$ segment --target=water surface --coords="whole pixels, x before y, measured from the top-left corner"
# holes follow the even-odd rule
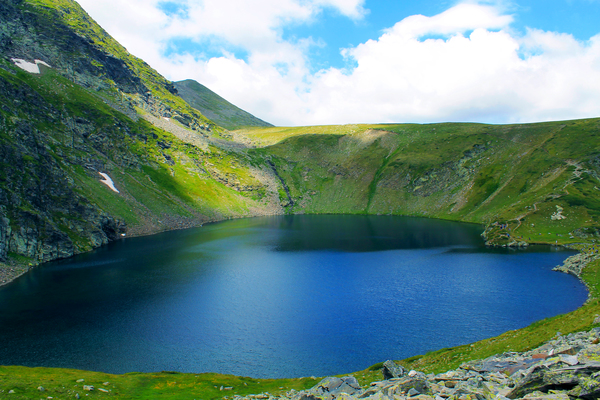
[[[119,373],[141,371],[219,372],[258,377],[322,376],[356,371],[387,359],[400,359],[432,350],[467,343],[525,326],[531,322],[576,309],[588,296],[583,285],[572,276],[550,270],[572,253],[545,247],[522,251],[485,249],[480,238],[481,226],[436,220],[382,216],[297,215],[234,220],[199,228],[119,241],[94,252],[43,265],[0,290],[0,364],[63,367]]]

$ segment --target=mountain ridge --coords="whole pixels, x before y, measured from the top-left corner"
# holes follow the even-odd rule
[[[174,85],[177,90],[179,95],[189,104],[215,123],[229,130],[234,130],[247,127],[272,127],[273,125],[260,119],[245,111],[239,108],[195,80],[189,79],[175,82]]]

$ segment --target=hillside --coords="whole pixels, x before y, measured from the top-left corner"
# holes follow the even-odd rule
[[[293,204],[289,212],[390,214],[423,216],[481,223],[487,226],[486,234],[490,244],[513,245],[520,243],[572,243],[581,241],[592,233],[597,237],[600,233],[600,193],[597,185],[600,175],[600,144],[597,139],[600,131],[600,119],[516,125],[446,124],[351,125],[347,126],[255,129],[242,131],[250,140],[265,146],[248,152],[272,161],[285,182]]]
[[[1,156],[0,193],[0,260],[9,263],[1,269],[4,281],[32,265],[89,250],[125,235],[145,234],[227,218],[281,212],[277,194],[277,181],[269,175],[271,169],[254,163],[243,151],[243,145],[231,142],[228,132],[207,119],[177,96],[174,86],[142,61],[131,55],[94,23],[76,3],[71,1],[11,0],[0,3],[0,51],[0,152]],[[100,173],[106,174],[115,183],[117,193],[101,182],[105,178]]]
[[[239,129],[245,127],[270,127],[272,125],[235,106],[200,83],[190,79],[173,83],[179,95],[190,105],[201,112],[205,116],[220,126],[229,130]]]

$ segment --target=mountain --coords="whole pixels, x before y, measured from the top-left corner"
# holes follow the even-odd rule
[[[140,235],[227,218],[282,212],[275,178],[270,176],[271,168],[259,165],[243,152],[244,146],[232,141],[228,132],[209,120],[179,97],[174,86],[146,64],[130,54],[95,23],[75,2],[68,0],[6,0],[0,3],[0,179],[0,260],[6,263],[0,270],[5,280],[35,264],[89,250],[126,235]],[[110,178],[118,192],[107,186]]]
[[[354,125],[292,128],[256,127],[229,132],[199,110],[209,114],[209,108],[194,108],[179,95],[189,89],[225,116],[229,127],[241,126],[237,111],[190,81],[171,83],[116,42],[72,0],[6,0],[0,3],[0,246],[0,279],[7,280],[32,265],[86,251],[126,235],[141,235],[229,218],[280,213],[360,213],[423,216],[479,223],[485,227],[484,236],[489,245],[517,246],[529,243],[588,243],[600,236],[600,162],[600,119],[509,125],[461,124],[410,124]]]
[[[579,243],[600,238],[600,118],[583,120],[509,125],[464,124],[395,124],[253,129],[239,132],[264,147],[248,151],[268,159],[277,170],[292,204],[287,212],[318,213],[357,213],[423,216],[478,223],[486,226],[485,237],[490,245],[516,246],[531,243]]]
[[[193,80],[189,79],[173,83],[179,95],[189,104],[215,123],[229,130],[233,130],[245,127],[271,127],[272,125],[235,106],[203,85]]]

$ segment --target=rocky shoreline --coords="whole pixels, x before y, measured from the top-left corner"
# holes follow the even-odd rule
[[[20,276],[28,272],[32,267],[23,264],[9,263],[11,264],[4,263],[0,263],[0,287],[14,280]]]
[[[511,352],[500,354],[481,360],[475,360],[462,364],[458,369],[439,374],[425,374],[414,370],[408,371],[394,361],[387,361],[383,364],[381,381],[371,383],[369,387],[361,387],[353,376],[325,378],[312,388],[304,391],[290,391],[280,396],[273,396],[268,393],[246,396],[233,396],[228,398],[235,400],[331,400],[335,399],[346,400],[360,399],[377,400],[495,400],[517,399],[540,400],[564,400],[581,399],[590,400],[600,398],[600,327],[587,332],[580,332],[563,336],[559,334],[543,345],[533,350],[521,353]]]
[[[584,269],[589,263],[594,261],[600,258],[600,253],[594,250],[586,249],[574,255],[569,257],[564,261],[562,265],[558,266],[553,269],[554,271],[558,271],[570,274],[575,276],[581,279],[581,275]]]

